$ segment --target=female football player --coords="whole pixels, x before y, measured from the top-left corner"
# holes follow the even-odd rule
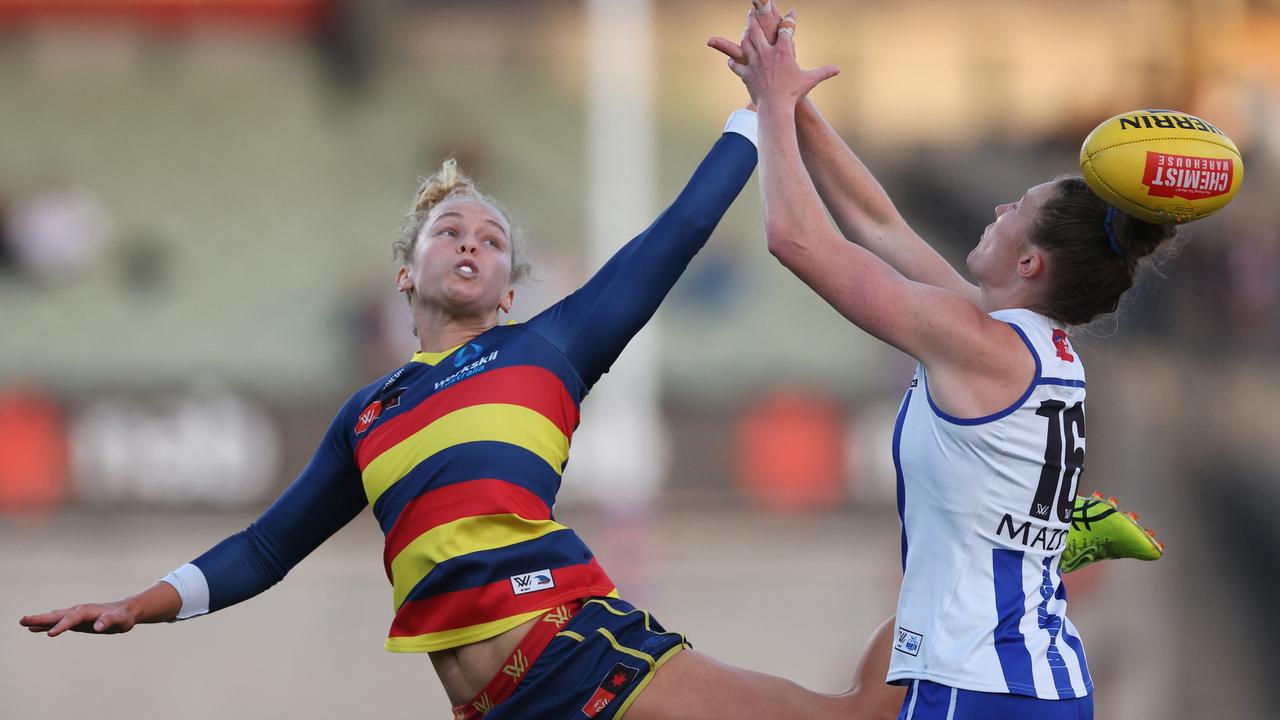
[[[1067,618],[1060,557],[1070,524],[1074,492],[1084,460],[1084,372],[1066,330],[1115,310],[1122,294],[1131,286],[1140,260],[1174,235],[1174,228],[1142,222],[1106,206],[1079,177],[1061,178],[1032,187],[1018,201],[1001,205],[966,262],[977,284],[967,282],[906,224],[878,183],[805,98],[810,89],[837,72],[832,66],[804,72],[793,56],[794,15],[782,20],[775,44],[766,35],[763,16],[752,16],[741,47],[717,38],[711,44],[731,56],[730,66],[744,81],[759,110],[761,186],[769,251],[852,323],[918,359],[919,364],[896,420],[892,452],[897,467],[904,575],[892,636],[887,680],[907,687],[899,717],[910,719],[1091,718],[1092,685],[1079,635]],[[844,236],[828,225],[824,201]]]
[[[410,362],[356,392],[340,409],[306,469],[257,521],[140,593],[112,603],[81,605],[21,618],[21,625],[54,637],[66,631],[120,634],[136,625],[190,618],[229,607],[267,589],[369,504],[386,537],[383,560],[396,608],[385,647],[394,652],[428,653],[459,718],[608,718],[841,717],[856,693],[838,697],[811,693],[787,681],[719,664],[687,648],[684,638],[624,601],[585,543],[551,515],[582,399],[651,316],[755,169],[755,113],[740,110],[672,205],[575,292],[524,324],[499,324],[515,300],[514,286],[527,269],[519,236],[501,205],[476,189],[451,161],[423,184],[396,250],[402,264],[395,282],[408,301],[421,349]]]

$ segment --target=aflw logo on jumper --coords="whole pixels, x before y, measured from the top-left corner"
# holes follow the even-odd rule
[[[398,407],[401,397],[407,388],[399,388],[389,396],[383,399],[374,401],[363,410],[358,417],[358,421],[354,433],[358,435],[368,430],[371,425],[380,417],[383,411]]]
[[[382,401],[378,400],[373,402],[364,409],[358,417],[358,421],[354,433],[358,435],[368,430],[371,425],[380,417],[383,408]]]
[[[923,636],[899,626],[896,630],[896,637],[894,649],[912,656],[918,656],[919,651],[923,640]]]
[[[1148,196],[1171,198],[1179,197],[1189,200],[1205,199],[1224,195],[1231,189],[1234,172],[1234,162],[1229,159],[1210,158],[1176,155],[1148,151],[1142,184],[1149,187]]]
[[[510,580],[514,595],[520,595],[556,587],[549,569],[523,574],[510,576]]]

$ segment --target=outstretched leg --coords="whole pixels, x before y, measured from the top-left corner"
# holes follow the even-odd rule
[[[895,617],[891,615],[871,635],[855,668],[850,690],[844,695],[851,713],[847,717],[863,720],[894,720],[898,715],[906,693],[906,687],[885,683],[893,644],[893,633]]]
[[[849,718],[850,697],[844,695],[828,695],[810,691],[790,681],[766,674],[732,667],[694,650],[684,650],[669,659],[657,672],[654,678],[626,712],[625,720],[692,720],[733,718],[737,720],[791,720]]]
[[[660,668],[649,685],[626,712],[626,720],[689,720],[731,718],[738,720],[803,720],[807,718],[830,720],[892,720],[897,717],[906,689],[885,683],[892,643],[893,619],[891,615],[871,636],[856,667],[851,689],[839,695],[816,693],[782,678],[729,666],[699,652],[688,649],[675,655]]]

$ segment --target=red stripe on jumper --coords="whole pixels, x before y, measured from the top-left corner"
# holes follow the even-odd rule
[[[525,365],[499,368],[470,377],[426,398],[416,406],[384,422],[357,443],[355,450],[356,459],[361,472],[377,457],[441,417],[462,408],[480,404],[503,403],[523,406],[542,414],[568,437],[578,425],[579,410],[560,378],[546,368]]]
[[[422,534],[440,525],[467,517],[498,514],[514,514],[529,520],[550,520],[551,509],[533,493],[515,484],[497,479],[478,479],[447,485],[421,494],[406,505],[387,534],[384,551],[384,565],[388,579],[392,581],[391,562],[406,546]]]

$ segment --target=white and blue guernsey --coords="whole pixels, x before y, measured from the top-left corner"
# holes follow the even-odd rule
[[[904,572],[888,681],[903,684],[917,679],[964,690],[1058,700],[1086,697],[1093,691],[1080,636],[1066,616],[1067,599],[1058,563],[1070,525],[1070,512],[1085,457],[1085,372],[1061,324],[1027,309],[1009,309],[990,313],[1016,330],[1036,360],[1036,374],[1022,396],[1008,408],[983,418],[963,419],[949,416],[933,403],[924,366],[920,365],[898,413],[893,440],[903,547]]]

